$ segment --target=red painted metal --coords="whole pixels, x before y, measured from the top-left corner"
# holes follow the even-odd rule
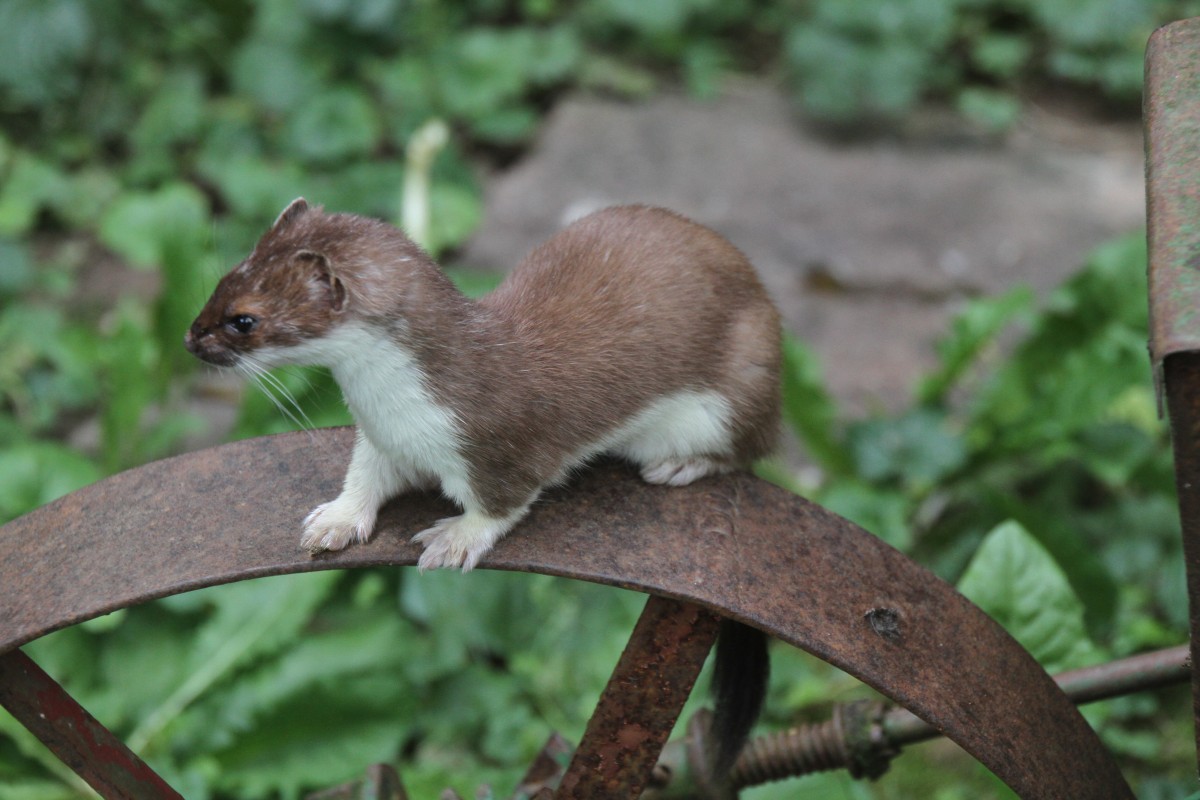
[[[118,800],[133,798],[137,800],[181,800],[181,796],[136,755],[81,706],[58,684],[19,649],[0,655],[0,704],[40,739],[61,761],[72,769],[103,797]]]

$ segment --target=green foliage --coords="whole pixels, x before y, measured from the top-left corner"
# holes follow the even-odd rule
[[[1168,571],[1136,568],[1168,558],[1177,566],[1175,521],[1166,510],[1173,506],[1172,470],[1164,428],[1158,423],[1145,347],[1146,316],[1144,239],[1132,235],[1097,250],[1084,271],[1055,292],[1037,313],[1029,293],[1021,290],[971,303],[957,319],[939,346],[941,365],[917,384],[914,406],[898,414],[860,420],[821,433],[810,453],[828,473],[827,483],[817,491],[817,498],[930,563],[945,576],[957,575],[986,532],[1009,518],[1021,522],[1054,557],[1086,605],[1089,625],[1094,632],[1111,632],[1120,610],[1119,584],[1129,580],[1154,588],[1144,611],[1178,623],[1177,604],[1169,599],[1178,586]],[[1144,553],[1131,561],[1125,538],[1111,535],[1135,522],[1144,530],[1135,547]],[[1010,354],[1000,362],[997,341],[1013,324],[1022,331]],[[828,417],[827,399],[820,414]]]
[[[432,2],[321,0],[93,3],[82,0],[6,0],[0,11],[0,427],[0,520],[8,519],[112,472],[176,451],[201,422],[184,413],[194,363],[180,345],[180,337],[214,281],[297,194],[337,209],[401,219],[405,183],[421,185],[431,250],[452,249],[468,235],[481,213],[475,158],[510,155],[529,140],[555,93],[573,85],[641,95],[667,75],[699,95],[713,93],[726,69],[787,69],[793,90],[808,112],[836,121],[899,116],[929,98],[945,100],[994,129],[1012,124],[1022,87],[1047,79],[1098,87],[1120,101],[1137,93],[1144,36],[1155,22],[1182,15],[1187,3],[949,0],[770,3],[763,0]],[[402,761],[410,790],[428,797],[450,784],[467,794],[480,780],[510,787],[551,728],[576,740],[642,601],[623,592],[533,575],[431,575],[382,570],[254,581],[171,598],[65,630],[30,645],[33,655],[191,798],[290,796],[358,775],[370,761]],[[1052,667],[1176,642],[1186,626],[1171,467],[1145,364],[1144,245],[1134,236],[1106,247],[1041,309],[1027,290],[972,302],[939,345],[940,365],[917,384],[912,405],[895,414],[846,421],[826,390],[816,360],[796,341],[786,343],[785,417],[821,470],[810,493],[960,584]],[[297,405],[287,414],[262,391],[246,392],[233,436],[349,422],[339,391],[322,370],[292,370],[272,376]],[[78,779],[8,716],[0,713],[0,795],[31,800],[87,796]],[[781,648],[772,691],[780,724],[802,705],[855,691],[848,678]],[[1152,701],[1111,705],[1094,717],[1113,747],[1133,758],[1149,758],[1144,721],[1164,718]],[[411,137],[431,119],[443,119],[452,133],[420,182],[404,153]],[[842,776],[825,776],[808,786],[842,796],[882,796]],[[932,796],[928,775],[900,779],[913,796]],[[96,275],[138,286],[137,291],[97,292]],[[994,780],[966,769],[961,784],[992,793]],[[455,276],[473,294],[489,289],[494,277]],[[941,797],[975,796],[938,785]]]
[[[787,395],[788,415],[825,477],[807,493],[939,571],[1004,625],[1052,671],[1069,668],[1187,639],[1185,587],[1170,449],[1166,428],[1158,419],[1145,343],[1147,324],[1145,241],[1139,234],[1110,242],[1093,253],[1084,269],[1039,306],[1025,289],[974,301],[960,313],[939,345],[940,365],[916,383],[912,406],[897,412],[844,422],[816,380]],[[1156,759],[1161,737],[1145,734],[1146,720],[1162,713],[1155,698],[1143,698],[1104,704],[1087,712],[1111,748],[1131,759]],[[812,356],[796,342],[787,347],[790,374],[818,375]]]
[[[1002,524],[987,535],[958,583],[959,590],[999,622],[1051,673],[1092,665],[1102,660],[1101,653],[1088,636],[1083,623],[1083,606],[1055,561],[1043,547],[1019,523],[1007,522]]]
[[[865,119],[891,120],[912,111],[920,101],[933,98],[951,102],[965,115],[992,129],[1006,129],[1019,115],[1018,92],[1037,83],[1054,82],[1096,88],[1115,103],[1134,109],[1142,86],[1144,45],[1150,33],[1160,24],[1196,13],[1195,3],[1177,0],[1088,0],[907,0],[882,4],[866,0],[820,0],[804,5],[785,33],[784,58],[790,70],[800,104],[814,116],[836,124],[853,125]]]

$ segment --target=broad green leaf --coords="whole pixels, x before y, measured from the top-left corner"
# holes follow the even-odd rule
[[[281,708],[255,736],[242,739],[227,749],[214,754],[218,770],[213,783],[229,795],[243,798],[296,797],[302,789],[328,788],[362,775],[369,764],[395,761],[408,731],[404,721],[391,709],[370,705],[355,706],[347,703],[340,697],[336,687],[312,693],[305,704],[292,704]]]
[[[398,678],[400,665],[413,655],[407,643],[415,634],[394,610],[378,606],[346,617],[330,628],[328,618],[321,629],[308,631],[274,656],[241,673],[237,679],[208,694],[185,713],[173,729],[173,745],[191,751],[208,751],[235,746],[241,736],[255,736],[261,719],[288,704],[307,705],[307,696],[323,687],[338,687],[362,680],[367,675],[385,672],[395,686],[394,695],[403,695],[406,687]]]
[[[447,270],[448,275],[460,291],[470,297],[477,298],[495,289],[499,284],[504,276],[500,273],[476,271],[466,269],[456,268]]]
[[[430,203],[431,207],[430,234],[432,239],[431,250],[440,251],[463,244],[479,224],[483,213],[482,200],[476,188],[442,181],[435,181],[431,189]]]
[[[208,235],[209,213],[207,199],[191,184],[178,182],[168,184],[154,191],[131,193],[122,196],[106,212],[101,220],[99,233],[103,242],[135,266],[147,268],[159,265],[164,261],[166,249],[174,243],[200,248]]]
[[[1051,673],[1097,663],[1104,655],[1089,638],[1083,623],[1083,607],[1058,566],[1037,541],[1019,523],[1007,522],[997,527],[987,536],[958,583],[959,590],[999,622]]]
[[[135,752],[146,748],[169,724],[215,684],[229,676],[236,670],[287,645],[309,621],[314,611],[342,577],[340,572],[331,571],[264,579],[204,590],[215,606],[214,613],[199,629],[188,653],[188,672],[181,676],[173,691],[140,721],[126,741]]]

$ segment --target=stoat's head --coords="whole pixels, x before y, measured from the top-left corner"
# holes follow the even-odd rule
[[[249,361],[265,367],[286,363],[321,363],[313,357],[319,343],[347,321],[385,313],[382,305],[405,293],[411,263],[429,258],[397,229],[378,221],[350,215],[324,213],[320,207],[311,207],[301,198],[289,204],[247,258],[223,277],[185,336],[185,347],[200,359],[218,366],[235,366]]]

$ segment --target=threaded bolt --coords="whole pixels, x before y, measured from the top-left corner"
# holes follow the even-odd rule
[[[804,725],[752,739],[742,751],[732,771],[731,780],[737,789],[810,773],[846,767],[850,764],[840,717],[836,715],[831,719],[821,723]]]

